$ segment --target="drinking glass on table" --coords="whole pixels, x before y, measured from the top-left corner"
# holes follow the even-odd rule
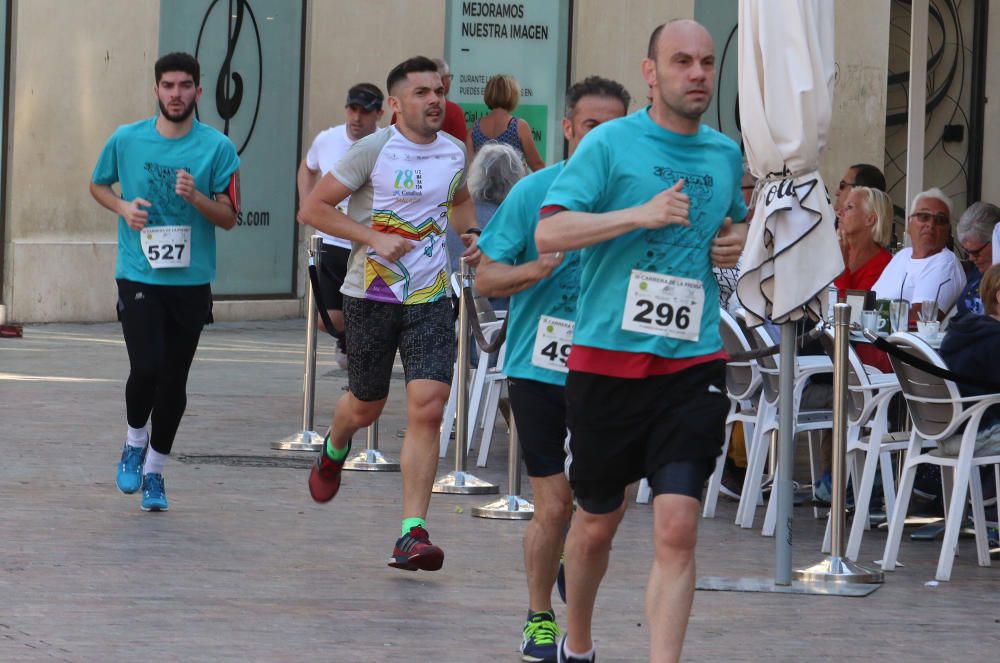
[[[904,332],[908,330],[908,324],[910,304],[908,300],[902,299],[895,299],[890,301],[890,314],[889,318],[891,331],[894,333],[902,331]]]
[[[926,300],[920,302],[920,309],[918,313],[918,321],[926,322],[937,321],[938,305],[936,300]]]
[[[881,318],[878,311],[874,310],[867,310],[861,312],[861,324],[864,329],[876,333],[880,332],[885,325],[885,320]]]

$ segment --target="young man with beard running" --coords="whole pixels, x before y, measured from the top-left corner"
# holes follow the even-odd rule
[[[116,484],[121,492],[131,494],[142,488],[142,510],[165,511],[168,505],[162,472],[186,406],[186,382],[202,329],[211,318],[212,300],[210,285],[216,270],[216,227],[228,230],[237,224],[239,156],[228,137],[192,117],[201,92],[199,63],[187,53],[172,53],[159,58],[154,68],[159,115],[117,128],[107,142],[97,162],[90,186],[91,195],[103,206],[118,215],[117,306],[131,366],[126,388],[127,435],[117,470]],[[116,182],[120,187],[120,195],[111,188]],[[152,431],[146,431],[151,418]]]
[[[555,661],[559,632],[550,596],[558,573],[565,531],[572,511],[572,495],[564,471],[566,357],[571,346],[579,283],[579,252],[538,254],[534,240],[539,211],[549,187],[565,166],[565,160],[528,176],[516,184],[484,231],[477,246],[483,253],[475,284],[482,295],[497,297],[511,296],[504,372],[507,376],[510,399],[534,500],[534,516],[524,529],[524,559],[528,588],[529,609],[521,646],[522,661]],[[627,113],[630,96],[621,84],[594,75],[569,87],[566,96],[566,115],[562,123],[570,157],[590,129]]]
[[[303,202],[318,182],[347,152],[355,142],[374,132],[382,115],[383,94],[378,87],[370,83],[360,83],[349,89],[345,106],[345,122],[321,132],[315,138],[305,158],[301,163],[297,175],[298,199]],[[337,350],[336,361],[341,368],[346,368],[348,359],[344,332],[343,301],[340,289],[346,275],[351,246],[351,241],[319,232],[324,243],[319,265],[319,298],[327,312],[334,329],[328,331],[336,337]],[[349,197],[340,204],[340,211],[347,212]]]
[[[465,149],[457,140],[440,130],[444,117],[444,87],[435,63],[419,55],[394,67],[387,78],[388,101],[399,122],[362,139],[326,174],[304,203],[299,220],[327,233],[352,240],[353,247],[343,288],[345,326],[351,353],[348,368],[348,392],[339,399],[325,443],[308,478],[309,491],[316,502],[329,502],[339,491],[343,462],[349,452],[353,433],[377,420],[386,402],[396,350],[400,352],[405,376],[408,422],[400,459],[403,478],[403,521],[389,565],[408,570],[436,570],[442,567],[444,552],[430,542],[425,523],[436,469],[439,429],[450,390],[455,356],[454,316],[448,289],[445,232],[452,223],[467,243],[466,259],[474,265],[478,260],[474,206],[465,185]],[[350,195],[348,215],[336,208]]]
[[[745,215],[740,186],[742,175],[740,150],[732,140],[700,123],[714,90],[714,46],[708,31],[692,20],[670,22],[654,31],[641,69],[652,92],[652,105],[627,117],[605,123],[588,134],[546,195],[536,236],[539,252],[580,250],[581,277],[577,316],[566,384],[570,481],[578,503],[565,544],[567,633],[560,644],[558,661],[594,661],[591,625],[597,590],[607,568],[611,543],[624,512],[624,496],[627,485],[645,476],[652,490],[654,560],[646,591],[646,618],[651,662],[678,661],[694,593],[694,553],[702,489],[721,448],[728,405],[724,381],[724,354],[719,329],[718,286],[711,266],[735,266],[745,240]]]

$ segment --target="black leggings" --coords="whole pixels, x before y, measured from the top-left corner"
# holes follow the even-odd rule
[[[169,454],[187,402],[186,382],[204,324],[210,320],[212,301],[210,286],[156,286],[118,279],[118,317],[121,322],[130,362],[130,372],[126,387],[127,423],[134,428],[143,428],[151,416],[150,446],[159,453]]]

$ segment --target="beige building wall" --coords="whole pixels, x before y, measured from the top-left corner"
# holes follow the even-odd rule
[[[15,0],[12,21],[11,109],[9,121],[3,298],[11,319],[25,322],[113,320],[116,225],[114,217],[93,202],[86,187],[101,146],[117,125],[149,116],[155,109],[151,69],[157,54],[160,0]],[[308,3],[302,145],[303,155],[318,131],[342,121],[346,90],[355,82],[368,81],[383,87],[388,68],[412,54],[440,55],[444,48],[445,0],[314,0]],[[885,64],[888,47],[887,1],[837,0],[837,57],[840,70],[831,136],[821,165],[828,182],[837,182],[846,164],[868,160],[879,164],[884,142]],[[570,78],[596,73],[624,82],[635,100],[633,109],[643,104],[647,90],[639,69],[650,28],[665,19],[693,15],[694,0],[575,0]],[[227,302],[216,307],[218,319],[254,319],[294,314],[301,310],[301,300]],[[301,299],[306,261],[302,251],[298,263]],[[987,152],[987,173],[997,158]],[[37,44],[59,44],[59,49],[37,48]]]
[[[89,177],[104,142],[117,125],[150,115],[154,111],[152,69],[156,56],[159,0],[32,0],[13,2],[8,163],[5,171],[7,178],[4,298],[10,319],[37,322],[63,320],[86,321],[111,319],[114,311],[115,291],[113,279],[116,250],[116,219],[93,201],[88,191]]]
[[[600,75],[622,83],[632,96],[632,111],[646,104],[648,87],[641,74],[641,63],[646,55],[649,35],[655,26],[673,18],[690,17],[694,15],[694,0],[623,0],[614,4],[603,0],[577,0],[574,7],[572,49],[571,82],[590,75]]]
[[[445,0],[380,0],[376,2],[358,2],[354,0],[323,0],[309,3],[306,83],[302,150],[303,156],[318,132],[344,121],[344,107],[347,91],[354,83],[367,82],[375,84],[386,94],[385,81],[390,67],[417,53],[431,58],[442,56],[444,48]],[[385,115],[380,125],[385,127],[392,113],[385,104]]]
[[[890,0],[837,0],[835,7],[835,47],[836,77],[831,125],[826,148],[821,158],[821,172],[832,196],[847,167],[856,163],[870,163],[881,167],[884,161],[886,100],[886,82],[888,59]]]

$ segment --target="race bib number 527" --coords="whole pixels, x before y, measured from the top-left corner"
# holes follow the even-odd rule
[[[699,338],[701,320],[704,303],[704,290],[700,280],[633,270],[629,283],[621,328],[624,330],[696,342]]]
[[[155,226],[143,228],[140,232],[140,241],[143,253],[152,268],[156,269],[167,268],[182,268],[190,266],[191,226]]]

